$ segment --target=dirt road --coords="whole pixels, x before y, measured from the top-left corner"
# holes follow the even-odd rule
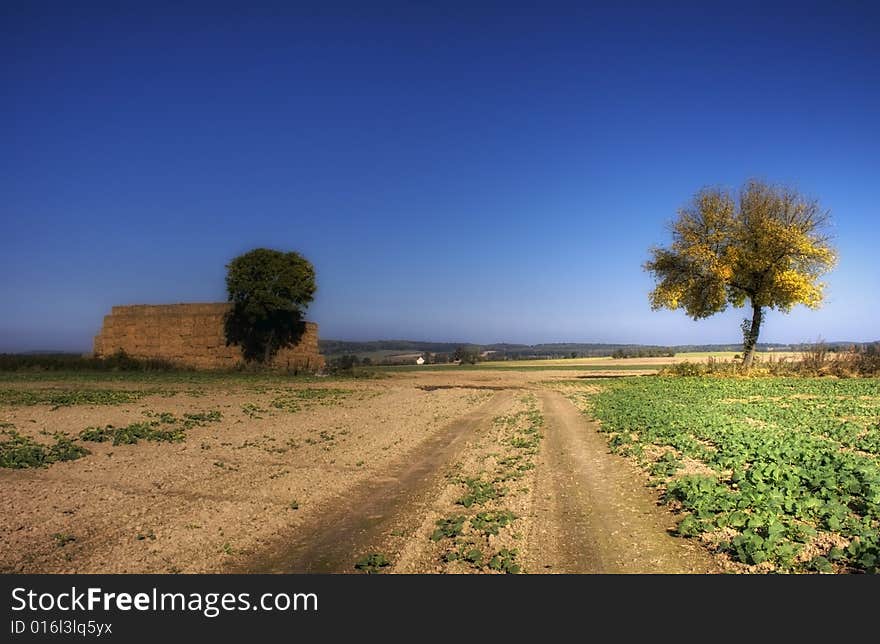
[[[702,573],[719,571],[708,553],[667,532],[675,524],[670,514],[658,504],[637,470],[625,460],[609,453],[604,437],[558,391],[539,391],[545,422],[545,439],[536,470],[529,534],[527,570],[537,573]],[[351,572],[358,557],[377,551],[394,561],[410,540],[425,539],[416,531],[444,483],[442,475],[448,465],[468,446],[478,428],[487,426],[513,404],[511,391],[496,394],[487,404],[452,423],[411,452],[402,456],[377,477],[366,481],[333,502],[331,511],[279,540],[257,558],[239,564],[240,569],[255,572],[312,573]]]
[[[541,558],[531,562],[533,572],[574,573],[701,573],[718,571],[710,557],[705,551],[666,533],[674,524],[670,513],[657,505],[655,497],[644,485],[642,475],[624,459],[610,453],[605,440],[582,414],[558,392],[544,391],[540,394],[546,422],[545,439],[537,472],[535,510],[537,530],[534,535],[541,545],[533,549]]]
[[[462,450],[478,428],[487,425],[511,403],[511,392],[500,392],[478,409],[445,426],[408,453],[402,455],[378,475],[345,492],[330,503],[333,509],[306,525],[298,527],[295,532],[281,536],[266,552],[262,552],[252,560],[238,563],[235,569],[255,573],[333,573],[352,572],[359,557],[370,552],[379,552],[392,557],[396,555],[395,537],[410,533],[415,529],[432,497],[431,492],[441,484],[444,468]]]

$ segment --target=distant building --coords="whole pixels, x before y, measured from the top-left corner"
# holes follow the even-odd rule
[[[419,365],[423,365],[425,362],[425,360],[423,356],[419,356],[416,361],[416,364]]]

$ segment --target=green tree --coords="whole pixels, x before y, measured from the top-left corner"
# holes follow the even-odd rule
[[[460,361],[460,364],[475,364],[479,359],[479,353],[477,349],[465,346],[458,346],[452,356],[453,361]]]
[[[234,258],[227,266],[226,286],[229,300],[232,306],[225,319],[226,344],[241,346],[245,361],[268,364],[280,348],[297,344],[305,328],[303,317],[305,309],[313,299],[316,289],[314,268],[310,262],[297,253],[258,248]]]
[[[695,321],[725,310],[729,304],[736,307],[751,306],[752,318],[743,320],[744,370],[751,367],[765,309],[778,309],[786,313],[797,303],[816,309],[821,305],[824,285],[817,280],[834,266],[836,256],[825,230],[829,221],[829,213],[821,209],[816,201],[805,198],[792,189],[770,185],[753,179],[742,188],[737,198],[719,188],[702,189],[672,223],[672,245],[668,248],[651,248],[652,257],[643,267],[655,277],[656,286],[650,295],[652,308],[684,309]]]

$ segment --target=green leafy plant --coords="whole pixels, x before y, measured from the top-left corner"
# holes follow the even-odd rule
[[[179,418],[170,413],[152,414],[146,414],[156,420],[137,422],[121,427],[110,425],[103,427],[88,427],[80,432],[80,440],[92,442],[103,442],[112,441],[113,445],[135,444],[142,440],[157,442],[180,442],[185,439],[187,430],[210,423],[219,422],[222,418],[222,413],[216,410],[211,412],[187,413]]]
[[[89,450],[77,444],[67,436],[61,433],[53,434],[54,443],[49,445],[42,444],[14,430],[2,430],[0,434],[0,450],[0,467],[14,469],[44,467],[60,461],[69,461],[78,459],[90,454]]]
[[[470,525],[476,531],[488,535],[497,535],[501,528],[511,524],[516,518],[515,514],[508,510],[500,510],[492,512],[483,512],[479,513],[470,519]]]
[[[461,505],[468,508],[474,505],[481,505],[505,495],[505,489],[493,482],[486,482],[476,478],[467,478],[461,481],[466,486],[467,490],[463,497],[456,500],[456,504]]]
[[[490,559],[488,566],[490,569],[507,574],[519,574],[521,571],[521,566],[516,562],[517,550],[502,549]]]
[[[437,526],[431,536],[431,540],[438,541],[444,538],[453,538],[461,534],[466,518],[464,515],[456,515],[451,517],[437,520],[435,525]]]
[[[19,406],[29,406],[43,404],[51,405],[55,408],[76,405],[116,405],[134,402],[146,396],[159,393],[155,390],[82,389],[74,390],[50,389],[24,390],[20,389],[0,389],[0,405]]]
[[[392,564],[383,553],[370,553],[361,558],[355,563],[354,567],[361,572],[368,574],[373,574],[380,573],[384,568],[388,567]]]

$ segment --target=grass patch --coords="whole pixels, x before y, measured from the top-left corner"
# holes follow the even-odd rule
[[[222,420],[222,413],[216,410],[210,412],[188,413],[179,418],[167,412],[157,414],[147,413],[148,417],[154,418],[154,420],[138,422],[122,427],[117,427],[109,424],[104,427],[88,427],[80,433],[80,439],[89,442],[105,442],[112,441],[113,445],[135,444],[142,440],[154,442],[180,442],[185,439],[187,430],[197,426],[202,426]]]
[[[246,403],[241,405],[241,409],[244,414],[253,419],[261,419],[264,417],[260,414],[268,413],[268,410],[257,405],[253,403]]]
[[[50,445],[41,444],[28,437],[24,436],[13,430],[5,430],[0,433],[4,438],[0,439],[0,467],[14,469],[21,469],[39,467],[45,467],[55,462],[75,460],[91,453],[89,450],[77,444],[69,437],[61,433],[54,434],[54,443]]]
[[[333,406],[340,403],[346,397],[351,394],[354,390],[337,388],[305,388],[289,390],[273,399],[270,404],[274,408],[291,413],[299,411],[304,407],[315,405]]]
[[[146,396],[159,393],[155,390],[82,389],[78,390],[44,389],[31,390],[9,389],[0,389],[0,405],[15,406],[30,406],[44,404],[51,405],[55,408],[76,405],[117,405],[135,402]]]
[[[182,370],[182,368],[166,360],[160,359],[140,359],[132,357],[121,351],[103,358],[91,357],[85,357],[79,354],[40,354],[36,355],[16,354],[0,354],[0,370],[14,372],[54,372],[61,371],[84,372],[97,371],[104,372],[108,371],[117,372],[146,372]]]

